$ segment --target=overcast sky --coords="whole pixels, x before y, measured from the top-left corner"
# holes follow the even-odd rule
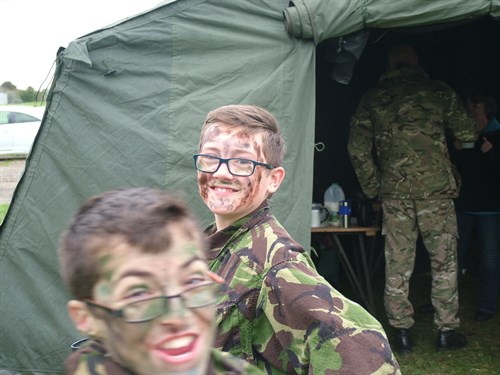
[[[10,81],[19,89],[25,89],[31,86],[37,91],[50,71],[59,47],[66,47],[73,40],[97,29],[149,9],[163,1],[161,0],[0,0],[0,85],[6,81]],[[43,84],[43,88],[47,87],[50,78]]]

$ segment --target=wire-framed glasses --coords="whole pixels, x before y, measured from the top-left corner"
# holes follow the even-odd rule
[[[204,307],[215,303],[222,284],[214,283],[207,283],[192,288],[176,295],[152,297],[136,301],[125,305],[119,309],[114,309],[88,300],[84,302],[92,308],[98,308],[113,316],[120,318],[129,323],[138,323],[150,321],[172,312],[171,300],[176,298],[180,299],[183,308],[187,308],[192,309]]]
[[[270,169],[274,168],[272,165],[252,160],[240,158],[221,158],[213,155],[203,154],[194,154],[193,156],[195,164],[195,168],[199,171],[207,173],[215,173],[220,168],[221,164],[226,164],[229,172],[234,176],[247,177],[253,174],[257,166],[261,166]]]

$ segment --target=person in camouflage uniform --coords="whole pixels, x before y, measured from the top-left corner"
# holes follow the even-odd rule
[[[388,70],[381,76],[378,86],[364,94],[352,119],[348,144],[348,152],[363,192],[369,198],[378,197],[382,202],[385,243],[386,282],[384,296],[385,309],[390,325],[395,328],[395,348],[403,354],[412,351],[412,341],[409,330],[414,324],[412,303],[408,300],[409,282],[414,266],[416,244],[419,231],[431,260],[432,283],[431,299],[435,311],[434,323],[438,331],[437,350],[444,350],[466,346],[466,338],[454,330],[459,327],[458,308],[456,244],[457,238],[456,217],[452,199],[458,196],[457,183],[453,174],[446,141],[446,129],[452,132],[455,138],[464,142],[473,141],[477,137],[472,119],[465,111],[453,90],[445,83],[431,79],[418,63],[418,58],[413,48],[407,45],[396,45],[388,51]],[[376,158],[372,152],[374,147]]]
[[[65,360],[65,373],[69,375],[131,375],[178,374],[208,375],[225,374],[265,374],[261,369],[235,356],[213,349],[215,330],[215,302],[224,280],[209,271],[205,257],[203,234],[194,218],[183,203],[163,191],[147,188],[131,188],[106,192],[87,201],[78,211],[61,239],[59,251],[63,280],[76,299],[68,301],[68,311],[77,329],[90,337],[72,344],[73,353]]]
[[[205,229],[210,243],[208,255],[210,269],[226,280],[229,287],[217,302],[217,318],[218,332],[215,342],[215,347],[250,361],[271,374],[399,374],[400,370],[384,331],[379,322],[360,306],[346,298],[332,287],[316,270],[309,256],[302,246],[295,242],[270,212],[268,198],[277,191],[284,177],[283,159],[285,151],[285,143],[275,118],[263,108],[250,105],[230,105],[216,109],[208,114],[200,135],[199,154],[194,154],[200,196],[215,216],[215,222]]]

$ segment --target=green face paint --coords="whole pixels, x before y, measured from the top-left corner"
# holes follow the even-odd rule
[[[97,288],[95,292],[95,298],[98,299],[109,299],[111,296],[112,291],[109,283],[107,282],[105,283],[101,283],[97,284]]]
[[[196,255],[201,253],[201,250],[194,244],[189,244],[185,246],[184,249],[186,253],[187,254],[192,255]]]
[[[189,309],[179,295],[183,294],[197,286],[212,281],[207,275],[208,266],[205,260],[199,235],[194,239],[182,226],[182,222],[172,226],[173,240],[165,250],[157,253],[146,253],[125,243],[119,243],[107,249],[109,255],[98,258],[101,275],[94,288],[94,302],[117,311],[131,304],[137,309],[144,307],[144,316],[156,316],[153,320],[131,323],[120,317],[112,315],[104,310],[94,317],[101,321],[99,334],[110,356],[126,368],[139,375],[145,375],[165,373],[206,373],[205,369],[209,359],[215,331],[215,305],[212,303]],[[158,296],[175,296],[179,298],[163,299],[161,303],[169,303],[167,307],[155,304],[149,305],[134,305],[134,302]],[[179,338],[177,333],[184,331],[191,332]],[[183,361],[178,360],[179,356],[185,357]],[[133,310],[134,314],[142,311]]]
[[[113,257],[109,254],[104,254],[104,255],[98,257],[98,262],[100,269],[102,272],[102,278],[108,281],[110,281],[113,273],[113,269],[106,270],[106,266],[109,264]]]

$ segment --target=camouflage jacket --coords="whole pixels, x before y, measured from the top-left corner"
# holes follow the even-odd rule
[[[370,198],[378,196],[382,199],[430,199],[453,198],[458,195],[458,187],[453,175],[446,140],[446,132],[450,131],[454,138],[466,142],[474,141],[477,136],[473,120],[466,113],[453,90],[443,82],[431,80],[423,70],[417,67],[392,70],[383,74],[377,87],[367,92],[362,98],[352,119],[348,144],[348,152],[363,192]],[[374,146],[376,158],[371,154]]]
[[[235,222],[231,226],[216,233],[214,224],[206,229],[210,242],[209,259],[210,269],[227,280],[228,288],[218,303],[217,325],[219,330],[215,345],[219,349],[226,351],[250,361],[271,374],[400,374],[399,366],[392,352],[385,333],[379,322],[360,306],[346,298],[332,287],[316,270],[309,256],[299,244],[295,242],[273,216],[269,214],[267,207],[262,207],[252,214]]]
[[[65,375],[134,375],[134,373],[113,361],[102,344],[96,341],[90,341],[69,356],[65,362]],[[240,374],[253,375],[261,375],[266,373],[247,362],[233,356],[228,353],[217,351],[212,349],[211,354],[211,360],[206,375],[236,375]]]

